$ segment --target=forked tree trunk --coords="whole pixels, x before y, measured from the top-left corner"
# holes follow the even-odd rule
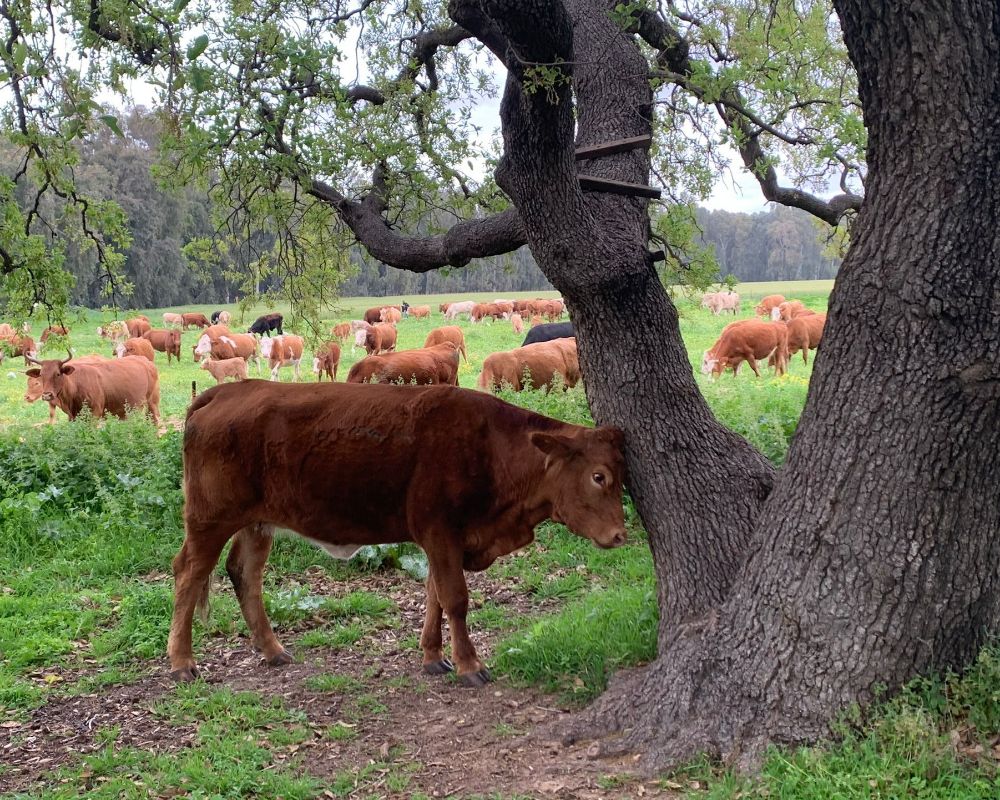
[[[767,742],[804,742],[826,734],[830,719],[852,702],[868,702],[879,684],[893,689],[917,673],[967,663],[1000,619],[1000,261],[1000,10],[995,1],[842,0],[836,4],[859,79],[869,134],[867,199],[831,300],[828,326],[797,435],[773,491],[756,513],[772,479],[758,454],[717,426],[693,384],[673,309],[644,257],[646,212],[640,201],[579,195],[573,177],[569,93],[560,89],[558,103],[542,103],[509,79],[502,114],[507,155],[498,177],[517,205],[538,264],[571,305],[594,418],[626,428],[632,491],[650,534],[661,593],[661,656],[648,668],[622,678],[579,722],[578,733],[624,732],[603,746],[603,752],[642,751],[647,769],[661,768],[704,750],[737,761],[753,761]],[[518,4],[517,14],[495,0],[490,11],[521,62],[573,61],[581,144],[646,132],[649,100],[635,43],[609,25],[608,3],[572,0],[568,18],[560,18],[558,4]],[[586,171],[644,183],[649,165],[636,153],[603,160]],[[698,626],[678,625],[690,616],[703,618]]]

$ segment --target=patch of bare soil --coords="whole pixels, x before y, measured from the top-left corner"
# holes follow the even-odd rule
[[[378,573],[346,583],[330,581],[319,571],[306,575],[312,589],[334,595],[365,588],[391,598],[398,606],[402,626],[380,629],[351,647],[296,649],[293,636],[283,636],[298,657],[297,663],[278,669],[266,668],[243,637],[216,637],[205,644],[198,663],[208,684],[281,697],[286,707],[303,712],[314,737],[298,745],[274,749],[276,762],[300,760],[306,770],[323,781],[346,771],[389,761],[362,781],[352,796],[406,798],[420,792],[436,798],[502,794],[544,798],[612,798],[661,797],[673,794],[629,776],[629,761],[596,761],[588,757],[586,746],[564,746],[538,733],[566,712],[553,697],[498,681],[480,689],[464,689],[447,678],[426,676],[421,671],[419,651],[403,645],[402,638],[419,634],[423,612],[423,587],[412,580]],[[0,759],[8,769],[0,775],[0,790],[23,790],[44,779],[49,772],[103,746],[96,732],[115,725],[122,730],[114,745],[167,753],[193,746],[195,727],[172,724],[151,712],[154,704],[172,691],[165,658],[135,683],[109,687],[97,693],[52,699],[19,725],[0,728]],[[470,590],[508,607],[512,616],[539,610],[507,584],[493,583],[486,574],[469,575]],[[307,679],[327,672],[360,681],[373,713],[358,714],[357,692],[327,693],[308,688]],[[350,741],[332,741],[325,732],[337,723],[350,725],[358,736]],[[488,662],[496,637],[487,632],[472,630],[481,654]],[[404,791],[391,791],[387,777],[402,770],[413,776]]]

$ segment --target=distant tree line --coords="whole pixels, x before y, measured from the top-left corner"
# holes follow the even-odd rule
[[[241,295],[240,275],[250,272],[248,265],[270,246],[269,235],[263,231],[225,253],[223,258],[194,267],[182,250],[190,241],[212,237],[216,231],[211,202],[204,190],[193,186],[164,188],[154,175],[162,123],[156,115],[140,108],[119,116],[121,135],[109,128],[79,144],[78,184],[92,196],[117,200],[127,216],[132,242],[126,250],[125,276],[132,287],[130,295],[107,285],[107,275],[95,267],[93,252],[69,243],[65,264],[76,280],[71,303],[95,308],[114,302],[126,308],[177,306],[192,303],[231,303]],[[697,209],[696,216],[704,243],[713,245],[721,276],[732,274],[742,281],[828,278],[834,276],[840,261],[825,255],[812,217],[796,209],[774,207],[766,212],[749,214]],[[338,288],[341,296],[372,296],[468,292],[501,294],[505,292],[548,290],[552,289],[525,246],[512,253],[475,261],[464,268],[417,273],[396,269],[377,262],[358,248],[351,251],[351,269]],[[273,288],[264,277],[257,288]]]

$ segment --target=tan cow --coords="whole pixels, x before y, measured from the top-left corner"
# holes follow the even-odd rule
[[[780,294],[764,296],[754,309],[755,316],[764,316],[769,317],[774,309],[785,301],[785,297]]]
[[[331,381],[335,381],[341,356],[341,348],[339,344],[335,342],[327,342],[319,347],[316,352],[313,363],[313,373],[318,375],[318,381],[322,381],[324,372],[328,375]]]
[[[407,313],[411,318],[427,318],[430,316],[431,310],[430,306],[425,305],[421,306],[410,306]]]
[[[62,325],[48,326],[41,334],[40,341],[44,344],[50,336],[67,336],[69,332],[68,328]],[[3,338],[4,334],[0,330],[0,338]]]
[[[352,330],[350,322],[343,322],[335,325],[331,330],[331,334],[342,343],[346,343],[350,337]]]
[[[38,367],[27,370],[26,375],[41,378],[43,387],[42,400],[53,401],[68,415],[70,420],[75,420],[84,407],[89,407],[94,417],[99,418],[108,413],[123,419],[129,409],[146,407],[155,422],[159,424],[159,377],[155,366],[143,358],[123,358],[91,362],[83,360],[71,363],[71,359],[38,361],[31,359]]]
[[[781,303],[778,307],[772,309],[771,316],[772,320],[787,322],[799,316],[812,315],[816,313],[812,310],[805,307],[801,301],[789,301]]]
[[[530,544],[537,525],[550,516],[602,548],[617,547],[627,541],[622,501],[624,435],[619,429],[574,426],[505,403],[486,394],[447,386],[354,385],[341,383],[276,386],[263,380],[213,387],[197,397],[188,411],[183,435],[185,540],[173,563],[175,596],[168,645],[171,675],[177,681],[194,681],[198,673],[191,646],[194,611],[205,607],[216,562],[229,540],[234,540],[225,564],[256,647],[270,666],[286,665],[294,660],[272,631],[262,599],[262,578],[276,526],[292,530],[336,556],[346,557],[365,544],[412,541],[426,553],[429,565],[427,607],[421,640],[424,672],[437,675],[456,668],[462,684],[479,687],[491,679],[469,638],[466,618],[469,600],[464,570],[484,570],[499,557]],[[451,662],[442,653],[442,613],[447,614],[452,638]]]
[[[168,312],[164,312],[162,316],[163,320],[164,326],[169,327],[176,327],[180,328],[184,327],[183,315],[176,313]]]
[[[457,326],[443,326],[429,331],[424,343],[424,348],[428,348],[445,342],[449,342],[453,343],[461,354],[464,360],[468,363],[464,334],[461,328]]]
[[[428,348],[408,350],[364,357],[351,368],[347,378],[347,383],[373,383],[439,384],[458,385],[458,376],[459,354],[454,342],[446,341]]]
[[[111,340],[113,342],[121,341],[130,337],[129,329],[124,321],[111,321],[97,328],[97,335],[103,338]]]
[[[238,381],[244,381],[248,379],[246,360],[240,357],[235,357],[223,360],[205,359],[201,361],[200,368],[208,371],[216,380],[217,384],[223,383],[226,377],[231,377]]]
[[[784,374],[787,368],[788,356],[788,332],[785,324],[751,319],[732,323],[726,327],[714,345],[704,353],[701,373],[715,377],[719,377],[726,368],[732,368],[735,377],[740,366],[745,360],[756,375],[760,376],[756,361],[774,356],[772,361],[778,375]]]
[[[380,309],[380,321],[383,323],[399,323],[402,319],[402,311],[396,307],[388,306]]]
[[[134,337],[116,345],[115,352],[118,358],[128,357],[132,356],[145,358],[151,362],[155,362],[154,353],[154,348],[150,340],[140,337]]]
[[[521,317],[520,313],[515,312],[511,314],[510,319],[514,333],[520,335],[523,331],[524,326],[522,317]]]
[[[263,338],[260,343],[261,357],[267,359],[271,370],[270,381],[279,381],[278,372],[282,366],[293,366],[294,380],[301,380],[300,365],[304,350],[304,338],[291,334],[283,334],[285,335]]]
[[[564,389],[574,387],[581,377],[575,338],[561,338],[527,345],[510,351],[493,353],[486,357],[477,385],[480,390],[497,391],[506,383],[510,385],[515,392],[531,387],[537,389],[553,387],[557,375],[561,376]]]
[[[816,349],[821,341],[826,319],[826,314],[811,314],[797,316],[787,323],[788,337],[788,353],[790,357],[801,349],[804,364],[807,364],[807,354],[809,349]]]

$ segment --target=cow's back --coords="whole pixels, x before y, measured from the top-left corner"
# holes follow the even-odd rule
[[[537,325],[530,330],[523,341],[522,346],[549,341],[560,338],[575,337],[575,333],[571,322],[563,323],[552,323]]]

